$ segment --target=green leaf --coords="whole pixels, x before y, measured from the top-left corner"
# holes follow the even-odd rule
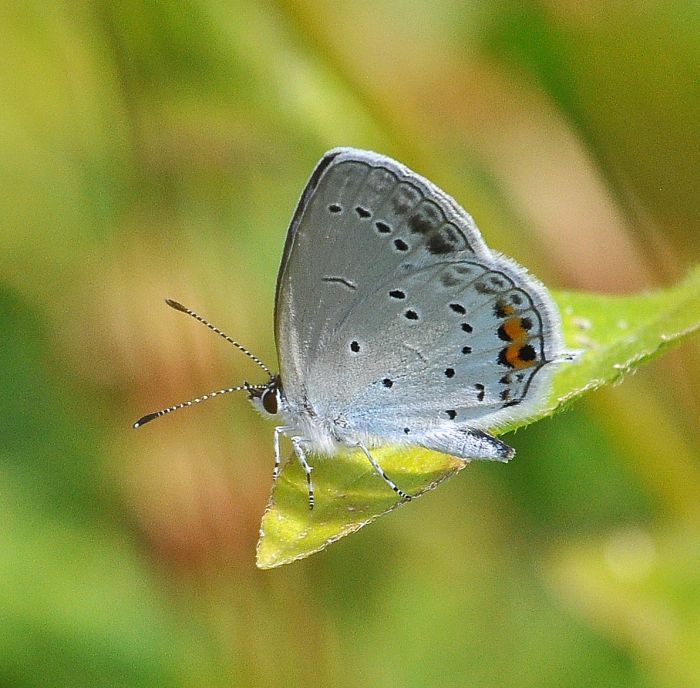
[[[562,406],[585,393],[614,382],[647,360],[700,329],[700,266],[691,272],[685,280],[675,287],[626,297],[606,296],[587,293],[562,292],[553,294],[561,313],[565,345],[576,354],[575,360],[561,365],[554,378],[552,391],[548,402],[536,416],[518,424],[524,425],[551,414]]]
[[[548,400],[532,417],[498,431],[505,432],[547,416],[584,393],[613,382],[645,361],[700,328],[700,269],[696,269],[684,282],[674,288],[628,297],[617,297],[565,292],[553,294],[561,313],[565,343],[574,358],[559,363]],[[306,557],[401,505],[397,497],[375,473],[365,456],[357,450],[329,458],[310,455],[317,503],[313,511],[309,509],[305,475],[296,461],[288,461],[273,489],[268,507],[263,517],[257,551],[257,563],[260,568],[272,568]],[[430,490],[466,466],[467,462],[439,453],[417,448],[387,447],[372,451],[386,472],[404,491],[416,496]]]

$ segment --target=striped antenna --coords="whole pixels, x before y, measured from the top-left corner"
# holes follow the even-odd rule
[[[137,429],[145,424],[179,409],[191,407],[214,397],[239,391],[265,390],[269,383],[262,385],[251,385],[245,382],[243,385],[214,391],[191,400],[185,401],[143,416],[133,424],[133,428]],[[187,314],[213,331],[245,354],[267,373],[271,382],[274,377],[268,367],[245,347],[231,338],[218,328],[213,325],[193,311],[175,300],[166,299],[166,303],[174,309]]]
[[[250,385],[246,383],[244,385],[214,391],[191,400],[185,401],[152,413],[147,414],[140,418],[133,424],[133,428],[137,429],[145,424],[170,413],[183,408],[187,408],[198,404],[211,398],[222,395],[238,391],[260,390],[265,389],[268,385]]]
[[[271,379],[273,376],[270,370],[264,363],[245,347],[231,338],[222,331],[213,325],[193,311],[175,300],[170,299],[166,299],[166,304],[178,311],[185,313],[204,325],[227,341],[241,351],[266,372]]]

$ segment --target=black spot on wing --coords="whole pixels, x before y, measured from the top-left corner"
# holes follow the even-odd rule
[[[424,214],[414,214],[409,218],[408,223],[412,233],[422,234],[426,234],[432,231],[435,226],[435,218],[428,219]]]
[[[520,360],[525,361],[531,361],[536,359],[536,350],[530,345],[528,344],[520,348],[519,352],[519,356]]]
[[[436,231],[429,236],[426,244],[428,252],[434,255],[442,255],[453,252],[455,250],[455,245],[446,240],[443,235]]]
[[[330,283],[334,283],[342,285],[353,291],[357,289],[357,286],[349,280],[345,279],[347,278],[332,276],[325,276],[320,279],[324,282]]]

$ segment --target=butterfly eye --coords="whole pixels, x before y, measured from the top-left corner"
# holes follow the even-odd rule
[[[268,390],[263,393],[262,398],[262,404],[265,411],[272,415],[276,415],[278,411],[278,404],[277,397],[275,391]]]

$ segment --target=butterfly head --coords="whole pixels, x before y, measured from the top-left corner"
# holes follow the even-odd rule
[[[254,407],[265,417],[276,416],[279,412],[283,404],[283,399],[280,379],[279,376],[275,376],[270,379],[267,385],[250,385],[246,383],[245,387],[248,392],[249,398]]]

